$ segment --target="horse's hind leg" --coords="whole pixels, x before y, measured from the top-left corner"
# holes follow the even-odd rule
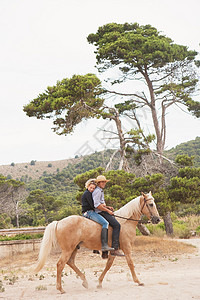
[[[78,250],[76,247],[68,261],[67,262],[67,263],[76,273],[82,280],[83,281],[82,283],[83,287],[88,288],[88,283],[85,276],[77,267],[74,262],[76,254],[77,254],[77,250]]]
[[[115,258],[114,256],[109,255],[105,268],[100,276],[98,280],[99,282],[98,286],[96,287],[101,288],[102,288],[102,282],[105,276],[105,275],[112,265]]]
[[[65,293],[65,292],[62,287],[61,280],[61,275],[66,263],[69,259],[71,254],[71,252],[67,251],[63,251],[59,260],[57,264],[57,283],[56,287],[61,293]]]

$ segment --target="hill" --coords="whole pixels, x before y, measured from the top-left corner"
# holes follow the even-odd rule
[[[19,163],[8,165],[0,165],[0,174],[1,174],[7,177],[8,175],[10,178],[17,179],[24,181],[36,180],[38,179],[42,176],[48,174],[55,174],[60,171],[61,171],[65,168],[70,164],[74,164],[78,163],[82,161],[83,157],[79,157],[77,158],[67,159],[63,160],[51,161],[33,161],[26,163]]]
[[[173,160],[174,160],[177,155],[187,154],[190,156],[194,156],[194,166],[196,167],[200,167],[200,137],[196,137],[196,139],[183,143],[182,143],[171,149],[165,152],[165,155],[169,158]]]
[[[0,165],[0,174],[1,174],[9,178],[18,179],[25,182],[29,182],[33,180],[37,180],[44,176],[51,175],[55,175],[63,170],[69,166],[69,170],[73,164],[77,170],[81,171],[82,167],[78,164],[84,160],[83,165],[89,165],[85,168],[88,170],[91,169],[95,166],[96,168],[100,166],[105,167],[110,157],[113,152],[111,149],[106,151],[93,153],[93,154],[82,157],[80,157],[69,159],[53,161],[35,161],[24,163],[17,163],[13,165]],[[173,148],[167,151],[165,151],[165,155],[173,161],[178,154],[187,154],[190,156],[194,156],[194,161],[195,167],[200,167],[200,137],[196,137],[196,139],[180,144]],[[114,160],[114,169],[118,168],[117,167],[117,155]]]

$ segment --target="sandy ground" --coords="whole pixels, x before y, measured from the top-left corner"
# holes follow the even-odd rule
[[[55,289],[56,275],[56,263],[58,255],[52,255],[45,266],[37,276],[30,277],[30,268],[35,266],[36,258],[36,254],[29,255],[24,255],[24,257],[14,259],[12,263],[3,261],[0,270],[0,278],[6,291],[0,293],[0,299],[4,299],[8,300],[15,299],[68,299],[72,300],[109,299],[122,300],[126,299],[143,300],[151,299],[158,300],[179,300],[200,299],[200,238],[187,240],[181,240],[177,242],[169,241],[164,250],[158,245],[151,244],[151,240],[144,240],[148,242],[140,245],[137,245],[133,255],[137,277],[146,285],[139,286],[133,282],[125,258],[116,258],[112,267],[105,277],[102,289],[97,289],[98,278],[102,271],[106,261],[101,259],[99,255],[92,254],[91,251],[80,251],[77,256],[77,265],[81,270],[85,272],[89,285],[88,289],[83,288],[80,280],[67,265],[64,270],[62,279],[64,288],[67,293],[61,294]],[[185,245],[185,243],[196,246],[194,247]],[[177,247],[173,246],[175,242]],[[160,244],[164,244],[163,240]]]

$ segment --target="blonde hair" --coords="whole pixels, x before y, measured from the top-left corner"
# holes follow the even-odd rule
[[[89,179],[85,184],[86,189],[92,184],[94,184],[96,186],[97,185],[96,180],[97,179]]]

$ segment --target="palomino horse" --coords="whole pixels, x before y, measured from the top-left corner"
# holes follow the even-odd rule
[[[70,216],[59,221],[54,221],[46,227],[40,249],[39,258],[35,271],[37,273],[44,265],[52,246],[59,244],[62,250],[61,256],[57,264],[57,289],[62,293],[64,293],[61,283],[61,274],[66,263],[73,269],[82,280],[82,285],[86,288],[88,288],[88,284],[85,276],[77,267],[74,262],[77,251],[80,245],[92,250],[94,249],[101,250],[101,226],[95,222],[81,216]],[[151,192],[140,196],[132,200],[115,212],[116,217],[121,224],[120,239],[120,248],[124,253],[134,281],[140,285],[143,285],[136,276],[133,262],[131,256],[131,250],[135,235],[136,235],[136,226],[142,214],[146,215],[153,223],[157,224],[160,220],[158,212],[153,198]],[[98,287],[102,287],[102,282],[106,273],[110,268],[115,258],[114,256],[109,255],[105,268],[99,278],[99,282]],[[109,227],[109,245],[111,245],[112,235],[112,228]]]

